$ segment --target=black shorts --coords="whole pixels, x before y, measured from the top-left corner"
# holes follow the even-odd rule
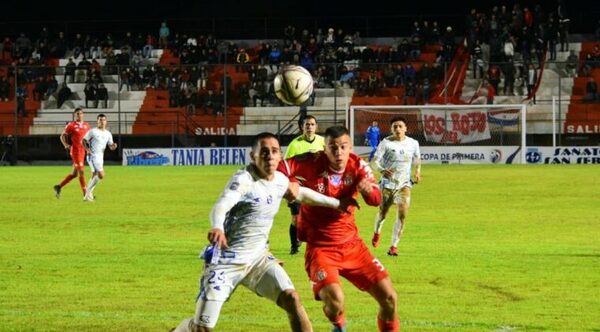
[[[300,211],[300,203],[294,202],[292,203],[288,203],[288,208],[289,206],[290,210],[291,215],[298,215]]]

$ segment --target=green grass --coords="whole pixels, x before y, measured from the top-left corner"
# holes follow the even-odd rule
[[[399,310],[404,331],[600,331],[600,169],[595,165],[487,166],[448,165],[442,166],[424,165],[424,181],[414,188],[407,227],[396,258],[385,256],[393,222],[389,218],[385,225],[382,246],[374,251],[389,271],[399,297]],[[52,186],[61,180],[70,169],[64,167],[0,167],[0,331],[166,331],[193,314],[198,278],[202,267],[197,255],[206,242],[209,210],[236,167],[107,167],[107,178],[98,185],[96,203],[83,203],[76,180],[64,188],[61,200],[54,199]],[[217,326],[217,331],[289,331],[284,312],[268,301],[258,297],[241,287],[224,307]],[[272,252],[286,262],[285,266],[300,294],[316,331],[329,331],[329,325],[321,310],[321,304],[313,300],[309,283],[303,268],[303,256],[288,256],[289,209],[282,207],[271,234]],[[378,308],[373,299],[344,282],[349,331],[376,331],[375,317]],[[363,205],[356,218],[363,237],[369,244],[376,209]]]

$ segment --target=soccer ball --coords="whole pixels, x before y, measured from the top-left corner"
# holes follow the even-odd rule
[[[313,82],[312,75],[303,67],[294,65],[290,65],[282,68],[276,76],[274,80],[274,90],[277,97],[286,104],[299,106],[306,102],[313,92]]]

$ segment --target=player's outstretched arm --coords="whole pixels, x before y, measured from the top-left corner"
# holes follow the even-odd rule
[[[339,209],[345,212],[351,206],[358,206],[358,203],[353,198],[343,198],[339,200],[333,197],[326,196],[308,188],[299,186],[299,184],[291,181],[286,194],[286,199],[298,201],[303,204]]]

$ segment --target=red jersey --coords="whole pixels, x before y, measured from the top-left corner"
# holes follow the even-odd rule
[[[338,172],[331,169],[326,154],[321,151],[316,153],[308,153],[296,156],[281,162],[278,169],[293,181],[298,182],[303,186],[311,189],[327,196],[338,198],[345,197],[357,197],[358,193],[356,185],[364,178],[368,179],[372,184],[373,189],[368,197],[363,197],[367,205],[378,206],[381,201],[381,195],[375,178],[368,164],[355,154],[351,153],[345,170]],[[344,213],[335,209],[305,205],[301,205],[300,213],[297,224],[298,230],[298,240],[305,241],[308,245],[321,246],[335,246],[349,242],[359,238],[354,215],[354,207],[350,207],[350,213]]]
[[[66,134],[70,136],[71,144],[71,153],[73,150],[84,151],[84,148],[82,144],[82,140],[85,135],[90,129],[90,125],[86,122],[82,121],[83,122],[73,121],[67,124],[64,131]]]

